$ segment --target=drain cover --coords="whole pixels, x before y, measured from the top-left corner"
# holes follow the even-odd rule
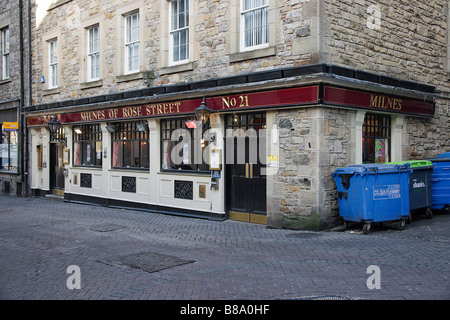
[[[309,232],[294,232],[296,233],[292,233],[288,234],[289,237],[298,238],[315,238],[320,236],[320,234],[319,233]]]
[[[106,232],[113,231],[124,228],[126,227],[120,225],[107,223],[108,224],[105,224],[95,225],[89,228],[91,230],[101,232]]]
[[[148,252],[138,253],[125,256],[114,259],[107,262],[109,264],[117,264],[127,266],[131,268],[138,269],[151,273],[181,265],[196,262],[193,260],[187,260],[183,259],[173,256],[156,253]]]

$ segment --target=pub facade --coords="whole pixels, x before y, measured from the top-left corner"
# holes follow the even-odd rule
[[[42,74],[41,83],[35,85],[35,104],[27,107],[26,123],[29,140],[30,160],[29,164],[31,193],[36,196],[58,195],[68,202],[77,202],[217,220],[229,219],[264,224],[270,227],[317,230],[333,227],[340,222],[335,187],[331,174],[337,167],[370,162],[382,163],[436,155],[448,147],[448,108],[446,113],[445,69],[435,69],[433,81],[411,68],[412,77],[406,77],[394,67],[379,65],[369,56],[367,64],[351,62],[336,53],[346,40],[339,40],[335,30],[340,22],[333,22],[332,10],[312,11],[320,3],[331,9],[334,3],[326,1],[234,1],[194,3],[187,1],[126,1],[109,11],[99,3],[88,11],[83,1],[73,0],[48,8],[39,25],[36,46],[43,49],[34,66]],[[240,24],[253,17],[259,31],[247,38],[246,30],[236,39]],[[77,31],[57,19],[71,12],[68,18],[83,28]],[[431,41],[436,49],[446,53],[446,42],[434,37]],[[316,30],[316,23],[332,23],[325,35]],[[301,12],[311,12],[313,19],[302,18]],[[111,48],[113,42],[123,44],[123,48]],[[417,56],[429,58],[424,50]],[[151,34],[161,41],[149,41]],[[61,26],[50,30],[52,22]],[[113,25],[122,26],[115,33]]]

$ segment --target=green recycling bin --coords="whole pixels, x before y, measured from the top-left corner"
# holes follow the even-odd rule
[[[425,213],[427,218],[432,219],[433,214],[430,208],[432,204],[432,189],[431,178],[434,166],[432,162],[427,160],[410,160],[412,161],[390,162],[390,164],[398,164],[396,165],[408,164],[412,172],[411,173],[409,179],[409,191],[410,219],[412,213],[421,212]]]

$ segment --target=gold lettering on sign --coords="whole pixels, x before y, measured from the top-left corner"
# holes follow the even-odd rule
[[[172,103],[166,103],[147,105],[145,107],[145,114],[146,116],[155,115],[163,115],[168,114],[179,113],[180,112],[180,108],[181,102],[174,102]]]
[[[114,109],[112,109],[108,110],[108,115],[109,119],[116,119],[118,116],[118,109],[116,108]]]
[[[231,96],[222,97],[222,109],[229,108],[234,108],[236,107],[240,108],[249,107],[248,95],[241,95],[237,97],[229,97]]]
[[[375,108],[387,109],[392,110],[401,110],[402,108],[402,99],[377,95],[371,95],[370,100],[370,107]]]
[[[142,116],[141,111],[141,107],[139,106],[135,106],[137,107],[124,107],[122,110],[123,116],[124,118],[137,117]]]
[[[103,110],[96,110],[98,111],[81,112],[81,117],[83,121],[103,120],[105,119],[105,111]]]

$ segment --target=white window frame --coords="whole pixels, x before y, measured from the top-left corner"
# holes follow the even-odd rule
[[[98,24],[87,28],[87,81],[94,81],[100,79],[100,28]]]
[[[189,46],[190,46],[189,39],[189,0],[170,0],[170,6],[169,33],[170,33],[169,40],[169,65],[174,65],[183,64],[189,62],[190,57]],[[181,48],[185,46],[185,56],[181,59]],[[181,35],[185,32],[185,43],[181,43]],[[180,3],[183,3],[185,9],[184,11],[180,11]],[[179,57],[175,58],[175,52],[178,51],[178,56]],[[182,23],[180,25],[180,19],[182,19]],[[176,39],[178,36],[178,42]]]
[[[1,42],[2,64],[2,78],[3,80],[11,78],[10,77],[10,32],[9,27],[8,27],[1,29]]]
[[[48,51],[49,67],[48,71],[49,83],[49,89],[58,87],[58,51],[57,40],[56,38],[48,41]]]
[[[240,13],[240,51],[247,51],[260,49],[269,47],[269,0],[241,0]],[[246,32],[246,17],[252,20],[250,22],[255,24],[251,26],[254,30],[251,33],[252,36],[261,37],[262,39],[259,44],[256,40],[247,40],[246,35],[248,35],[248,32]],[[258,22],[258,18],[257,13],[259,11],[264,11]],[[251,8],[245,8],[246,1],[250,4]],[[259,34],[257,28],[261,29]]]
[[[124,28],[125,32],[124,37],[124,73],[127,74],[139,72],[140,68],[140,19],[139,12],[134,12],[124,16]],[[132,24],[134,16],[137,16],[137,25],[133,26]],[[135,54],[132,56],[130,56],[130,51]],[[137,32],[133,35],[133,29]],[[135,62],[131,60],[136,59]],[[130,61],[132,65],[130,66]],[[135,37],[132,36],[135,35]]]

